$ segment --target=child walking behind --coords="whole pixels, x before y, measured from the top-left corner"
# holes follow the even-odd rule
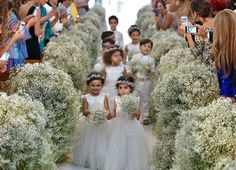
[[[124,35],[120,32],[116,30],[118,29],[116,28],[118,24],[118,18],[116,16],[112,15],[113,16],[110,16],[108,20],[110,27],[111,31],[113,31],[115,35],[115,44],[120,46],[122,48],[124,47],[123,36]]]
[[[144,39],[140,41],[140,53],[134,55],[131,60],[131,66],[132,70],[135,70],[134,74],[136,78],[136,87],[135,94],[139,96],[141,100],[141,120],[144,124],[148,124],[150,123],[149,114],[149,104],[150,100],[151,86],[150,73],[154,72],[155,66],[155,61],[153,57],[149,55],[151,51],[153,46],[153,42],[149,39]],[[135,67],[139,69],[133,69],[135,68]]]
[[[138,26],[134,25],[131,25],[131,26],[128,30],[129,37],[131,38],[131,43],[130,43],[125,46],[124,55],[124,63],[127,64],[133,55],[139,53],[140,51],[139,45],[141,32]]]
[[[112,117],[116,116],[117,121],[112,133],[109,143],[105,163],[105,170],[149,170],[148,161],[148,149],[146,141],[144,129],[138,120],[140,115],[139,107],[139,98],[132,95],[135,86],[133,77],[127,76],[122,76],[117,80],[116,87],[118,91],[118,96],[115,97],[114,113],[110,116]],[[137,101],[137,107],[133,107],[135,108],[131,110],[123,108],[125,104],[127,108],[132,103],[127,100],[128,98],[135,99]],[[124,103],[126,98],[127,103]],[[130,110],[130,112],[126,111]]]
[[[74,151],[73,162],[81,167],[88,167],[95,170],[104,170],[105,155],[107,150],[108,139],[109,135],[108,129],[109,131],[108,123],[106,119],[109,110],[108,99],[106,95],[100,93],[105,79],[101,74],[96,72],[92,72],[87,76],[86,81],[89,91],[89,93],[84,96],[82,106],[83,112],[83,116],[81,121],[80,134],[78,140],[78,142],[75,147]]]

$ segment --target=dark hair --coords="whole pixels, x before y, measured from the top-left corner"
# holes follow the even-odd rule
[[[104,31],[103,33],[102,31],[101,39],[103,40],[109,37],[115,33],[111,31]]]
[[[113,15],[108,18],[109,24],[111,20],[115,20],[117,23],[118,25],[118,18],[114,15]]]
[[[128,85],[131,89],[131,94],[134,90],[135,86],[135,79],[131,76],[122,76],[117,79],[116,87],[118,90],[119,85],[124,84]]]
[[[111,38],[107,38],[103,40],[102,43],[103,44],[108,42],[113,45],[115,44],[115,41]]]
[[[159,0],[156,2],[156,6],[155,7],[157,8],[158,3],[161,3],[166,10],[166,2],[163,0]]]
[[[101,80],[102,84],[103,85],[105,81],[105,78],[101,73],[93,71],[92,73],[91,71],[91,73],[87,75],[86,80],[86,84],[89,85],[91,81],[96,80]]]
[[[3,17],[1,16],[0,16],[0,23],[1,25],[3,21]]]
[[[14,1],[9,1],[7,5],[9,11],[12,11],[17,17],[19,20],[19,12],[21,4],[21,0],[12,0]]]
[[[204,18],[211,17],[211,9],[212,7],[210,3],[206,0],[192,0],[190,6],[190,7],[192,11],[192,12],[196,12],[199,16]]]
[[[141,45],[139,46],[149,43],[151,44],[151,50],[153,46],[153,42],[149,39],[142,39],[139,44]]]
[[[111,65],[111,57],[115,52],[119,51],[121,54],[123,60],[124,56],[122,48],[118,45],[114,45],[110,47],[105,50],[103,54],[103,60],[104,64],[109,65]]]
[[[132,33],[136,31],[140,33],[138,34],[141,34],[140,28],[136,25],[131,25],[129,29],[128,30],[128,34],[130,37]]]
[[[229,0],[227,6],[228,9],[235,10],[236,8],[236,4],[235,6],[236,0]]]

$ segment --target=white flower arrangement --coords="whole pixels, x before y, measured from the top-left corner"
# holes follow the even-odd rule
[[[236,123],[235,125],[236,117],[236,106],[232,103],[231,99],[220,98],[208,106],[203,108],[199,108],[196,112],[198,116],[201,121],[199,121],[194,132],[193,136],[196,141],[196,146],[195,144],[194,150],[201,155],[202,159],[203,159],[212,164],[215,164],[220,158],[225,157],[235,157],[236,151],[236,137],[235,139],[236,133]]]
[[[214,101],[209,105],[205,107],[191,110],[186,112],[183,112],[181,116],[182,118],[182,126],[176,138],[176,152],[175,161],[173,169],[179,170],[186,169],[217,169],[215,170],[223,169],[227,169],[231,167],[235,167],[235,161],[231,159],[235,157],[235,149],[236,151],[235,143],[236,127],[235,123],[236,115],[236,106],[232,103],[231,99],[218,98],[220,99]]]
[[[101,22],[99,17],[98,14],[97,14],[93,12],[89,11],[90,12],[86,13],[86,15],[81,16],[79,20],[80,23],[84,23],[84,22],[89,20],[98,30],[101,30],[102,25],[101,27]]]
[[[59,43],[50,42],[47,46],[45,53],[46,54],[43,60],[49,62],[54,67],[62,70],[71,76],[72,78],[73,83],[76,88],[83,91],[86,88],[84,79],[84,75],[86,75],[88,71],[90,66],[88,54],[86,51],[82,51],[78,46],[71,41],[67,42]]]
[[[19,96],[15,94],[11,96],[1,93],[0,96],[0,169],[24,169],[35,170],[33,169],[42,170],[46,169],[51,170],[56,169],[55,163],[54,163],[52,150],[53,148],[50,141],[50,136],[45,129],[48,113],[40,102],[36,101],[32,101],[29,97],[25,98]]]
[[[27,64],[21,68],[11,77],[9,91],[11,95],[16,92],[22,95],[28,94],[34,99],[39,101],[43,103],[45,108],[51,112],[47,117],[47,125],[46,127],[52,135],[52,140],[55,147],[55,159],[59,158],[63,154],[69,149],[72,143],[73,139],[73,132],[75,126],[78,122],[80,110],[80,93],[74,89],[73,83],[69,75],[58,69],[51,67],[49,63],[45,63],[41,64]]]
[[[106,30],[107,30],[106,20],[105,15],[105,8],[104,8],[100,5],[96,5],[89,10],[94,13],[95,13],[100,17],[101,29],[102,32]]]
[[[121,101],[120,105],[121,109],[123,112],[127,112],[131,117],[135,111],[136,112],[137,112],[139,108],[139,98],[133,95],[126,95],[121,97]]]
[[[151,38],[151,39],[153,42],[153,49],[151,53],[151,57],[152,55],[155,59],[156,63],[159,63],[160,61],[161,56],[165,55],[168,51],[174,48],[182,48],[187,46],[185,39],[177,34],[176,32],[170,29],[169,30],[163,31],[159,31],[154,34]]]
[[[202,107],[207,105],[214,100],[218,98],[218,85],[216,76],[208,66],[204,64],[199,61],[191,61],[193,62],[180,64],[172,72],[168,72],[165,74],[159,76],[158,82],[152,93],[154,104],[159,112],[157,116],[156,129],[156,133],[157,139],[163,144],[159,149],[159,145],[154,159],[156,163],[156,167],[168,168],[172,165],[173,161],[174,151],[174,144],[176,132],[179,128],[178,124],[179,120],[180,113],[184,110],[191,109],[197,107]],[[163,157],[162,154],[165,152],[168,156]]]
[[[107,114],[108,114],[106,110],[101,108],[94,108],[96,109],[91,109],[90,112],[91,114],[89,116],[89,124],[96,126],[98,126],[102,124],[106,121]]]
[[[140,9],[139,10],[137,14],[137,19],[139,19],[143,14],[144,16],[147,12],[151,12],[152,10],[152,6],[150,5],[146,5],[144,6]]]

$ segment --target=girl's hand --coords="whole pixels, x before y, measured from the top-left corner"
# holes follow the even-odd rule
[[[107,119],[109,120],[113,118],[112,117],[110,113],[107,115]]]
[[[84,112],[84,116],[88,117],[90,114],[91,114],[89,110],[88,110]]]
[[[156,21],[158,24],[161,23],[161,18],[158,14],[158,16],[156,16]]]

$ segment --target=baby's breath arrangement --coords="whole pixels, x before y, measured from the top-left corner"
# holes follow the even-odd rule
[[[50,136],[45,129],[48,113],[44,108],[41,102],[35,101],[28,97],[24,98],[17,95],[16,94],[9,96],[1,92],[0,97],[0,169],[25,169],[32,170],[36,169],[41,170],[46,170],[44,169],[52,170],[56,168],[54,163],[52,151],[52,147],[50,140]]]
[[[69,149],[72,144],[73,138],[73,133],[75,126],[78,122],[78,119],[80,111],[80,93],[75,90],[73,83],[69,75],[58,69],[51,67],[49,63],[45,63],[41,64],[27,64],[21,68],[12,76],[10,80],[10,84],[9,93],[12,94],[16,93],[23,95],[28,94],[34,99],[42,102],[45,108],[51,112],[47,116],[46,128],[52,135],[52,140],[55,147],[54,153],[56,158],[57,159]]]
[[[102,108],[94,108],[96,109],[91,109],[90,112],[91,114],[89,116],[89,124],[91,124],[97,126],[103,124],[106,120],[106,118],[108,114],[106,110]]]
[[[199,61],[195,61],[187,64],[179,64],[175,70],[171,72],[167,72],[166,74],[160,75],[158,82],[152,93],[153,100],[158,111],[155,133],[159,142],[156,151],[154,151],[155,153],[154,161],[157,168],[170,168],[173,161],[174,149],[175,137],[177,129],[179,129],[179,120],[180,114],[183,110],[187,110],[193,108],[206,106],[214,100],[218,98],[218,89],[216,76],[208,66],[204,64]],[[166,157],[161,156],[165,152]]]
[[[161,61],[160,60],[161,56],[165,55],[168,51],[174,48],[182,48],[187,46],[185,39],[177,34],[176,32],[170,29],[169,30],[161,31],[156,32],[151,38],[151,39],[153,42],[153,49],[150,55],[154,57],[157,64]]]
[[[131,117],[133,113],[137,111],[138,111],[139,107],[139,98],[133,95],[126,95],[121,97],[121,102],[120,106],[122,111],[127,112]]]
[[[64,71],[72,77],[72,80],[75,87],[80,90],[84,90],[85,88],[85,83],[83,78],[86,73],[88,72],[88,68],[90,67],[88,53],[87,53],[80,48],[78,48],[78,45],[73,42],[74,41],[68,39],[67,43],[62,41],[59,43],[51,42],[49,43],[45,52],[46,55],[44,56],[43,61],[46,61],[56,68],[60,69]],[[58,39],[64,39],[64,35],[63,34],[61,38],[59,35]]]

